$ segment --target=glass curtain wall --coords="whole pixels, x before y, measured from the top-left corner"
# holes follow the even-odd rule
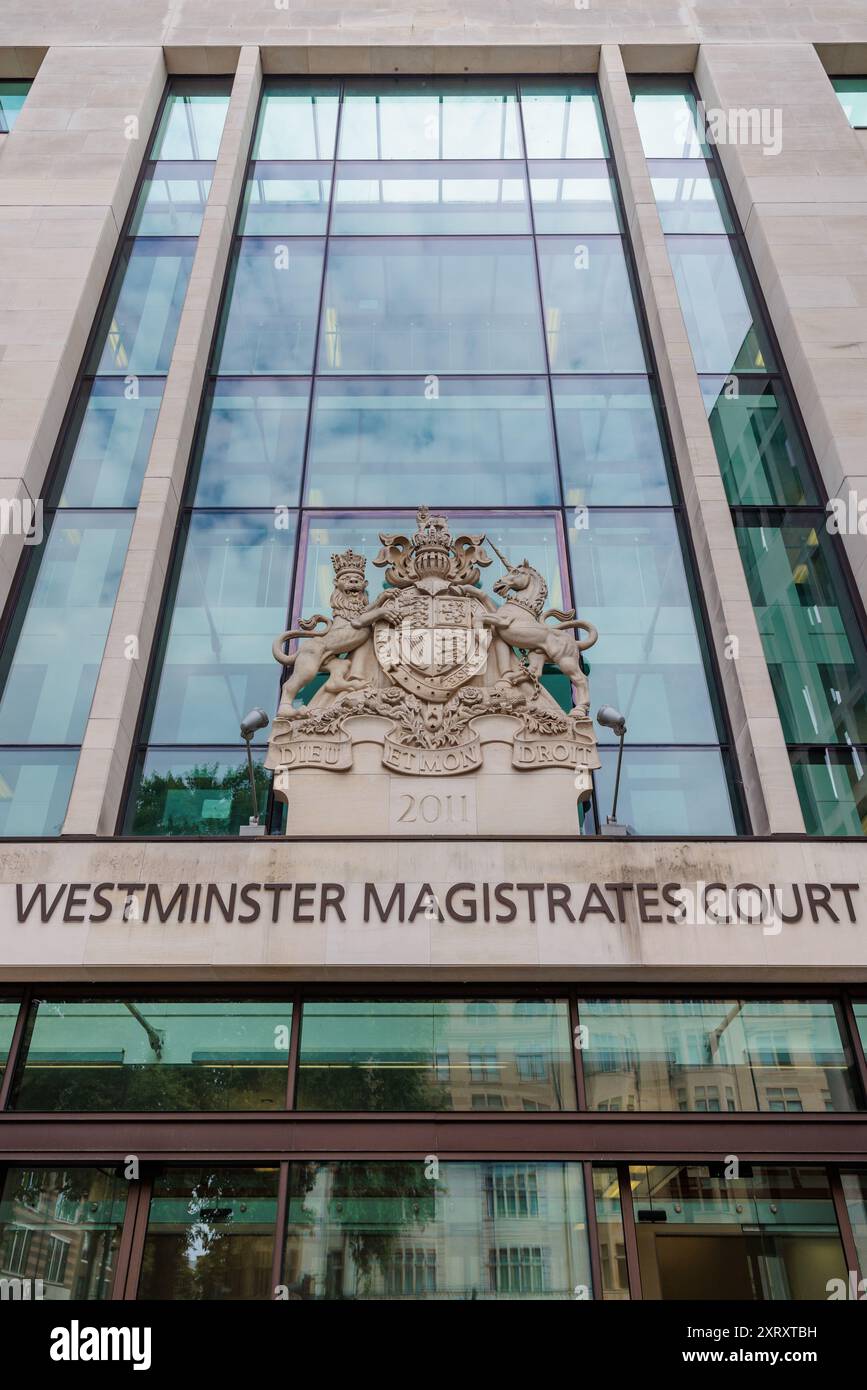
[[[89,347],[47,487],[41,532],[24,562],[23,578],[0,657],[0,835],[57,835],[61,831],[119,584],[227,108],[229,79],[209,82],[174,80],[170,85]]]
[[[722,184],[718,162],[700,122],[689,78],[632,78],[631,84],[636,115],[723,479],[808,832],[821,835],[862,835],[867,829],[867,661],[860,608],[848,581],[847,564],[818,474],[751,275],[746,244]]]
[[[192,463],[175,569],[141,734],[126,824],[133,834],[234,833],[249,813],[238,724],[249,706],[277,707],[278,671],[269,647],[291,615],[326,611],[333,584],[331,552],[349,547],[373,559],[381,530],[414,529],[414,510],[424,502],[448,510],[456,526],[487,531],[503,554],[526,556],[546,575],[551,603],[578,609],[602,634],[588,661],[594,707],[613,702],[631,725],[620,804],[636,830],[661,833],[726,833],[736,829],[725,746],[632,273],[594,81],[468,79],[270,80],[264,90]],[[614,747],[605,744],[597,797],[603,816],[610,807]],[[368,564],[371,598],[382,581]],[[489,590],[500,571],[496,563],[482,581]],[[255,740],[259,760],[268,741],[265,730]],[[547,677],[565,701],[566,683]]]
[[[854,77],[836,77],[831,80],[850,125],[855,129],[867,129],[867,76],[858,76]]]

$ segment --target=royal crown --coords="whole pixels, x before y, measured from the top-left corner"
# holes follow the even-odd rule
[[[337,577],[349,572],[356,572],[363,575],[366,567],[366,557],[355,553],[351,549],[341,553],[332,555],[332,564]]]
[[[417,511],[417,532],[413,537],[413,548],[417,551],[434,550],[449,553],[452,547],[453,540],[448,528],[448,518],[443,515],[432,515],[428,507],[424,506]]]

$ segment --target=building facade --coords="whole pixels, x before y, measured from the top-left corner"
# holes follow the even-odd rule
[[[867,1276],[867,278],[867,20],[861,0],[706,4],[699,0],[550,0],[529,16],[507,4],[344,7],[328,13],[290,3],[137,5],[131,16],[96,0],[41,18],[16,0],[0,16],[0,589],[0,1281],[47,1299],[818,1299],[845,1297]],[[489,548],[466,601],[495,611],[505,563],[533,571],[552,612],[599,634],[582,658],[592,704],[624,716],[596,725],[590,793],[555,770],[521,771],[498,704],[497,765],[373,765],[370,740],[339,769],[273,776],[284,633],[308,644],[342,569],[365,573],[373,604],[391,601],[401,540],[427,526],[425,504],[450,543]],[[576,729],[575,680],[513,641],[518,678]],[[344,647],[284,707],[295,730],[338,686]],[[260,708],[268,718],[243,745],[241,721]]]

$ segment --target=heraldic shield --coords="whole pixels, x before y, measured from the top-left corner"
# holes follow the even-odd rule
[[[418,588],[399,590],[388,604],[390,621],[377,623],[374,628],[374,649],[379,666],[403,689],[421,699],[437,703],[444,703],[461,687],[484,672],[491,639],[490,629],[482,626],[482,619],[486,611],[482,603],[470,596],[462,597],[445,594],[429,594]]]

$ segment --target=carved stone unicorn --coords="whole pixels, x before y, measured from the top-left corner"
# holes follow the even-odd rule
[[[524,559],[516,566],[505,559],[488,538],[488,542],[507,571],[492,587],[505,601],[498,607],[481,595],[490,611],[481,618],[483,625],[491,627],[505,643],[528,654],[527,667],[505,677],[513,684],[528,679],[539,680],[546,660],[559,668],[572,684],[576,713],[582,717],[588,716],[590,699],[587,679],[580,666],[580,653],[596,643],[599,633],[593,624],[576,618],[574,609],[567,612],[556,609],[542,610],[548,592],[544,577]],[[576,640],[566,634],[569,629],[583,629],[588,635],[584,640]],[[549,617],[558,620],[555,627],[546,626]]]

